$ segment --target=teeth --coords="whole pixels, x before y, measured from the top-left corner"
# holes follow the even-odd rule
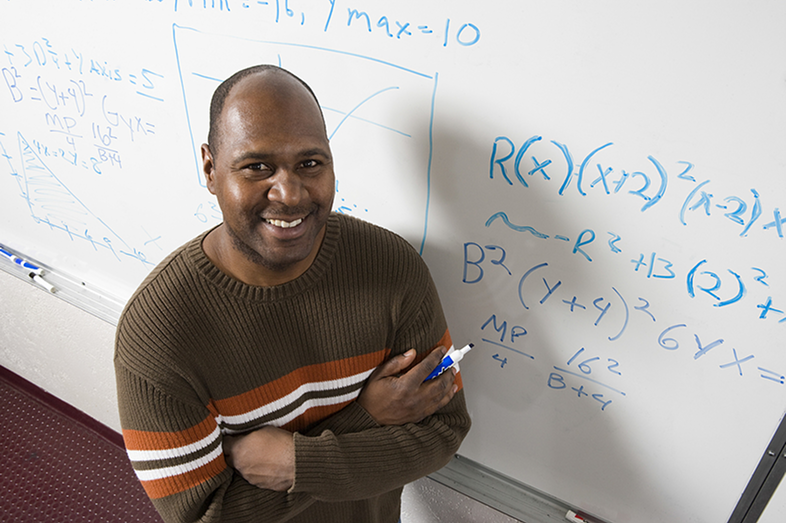
[[[289,228],[294,227],[302,223],[303,219],[298,219],[294,221],[288,222],[280,220],[270,219],[265,219],[266,222],[275,226],[283,228]]]

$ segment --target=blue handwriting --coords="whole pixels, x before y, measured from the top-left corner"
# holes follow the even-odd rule
[[[668,351],[677,351],[682,345],[677,337],[683,330],[688,328],[688,324],[680,323],[671,325],[661,332],[657,341],[660,347]],[[701,359],[712,351],[716,354],[726,341],[722,338],[708,338],[703,341],[698,333],[693,333],[693,340],[697,349],[692,356],[694,361]],[[743,365],[755,359],[755,355],[749,354],[740,357],[735,347],[730,347],[731,355],[725,358],[718,368],[723,369],[734,369],[739,376],[744,376]],[[770,382],[783,385],[785,378],[779,373],[760,367],[756,367],[760,372],[759,377]]]
[[[418,38],[447,47],[452,44],[456,44],[462,47],[470,47],[478,44],[481,38],[481,32],[478,26],[469,22],[461,24],[452,23],[450,17],[435,23],[429,23],[422,21],[402,20],[379,12],[372,14],[366,11],[347,6],[344,27],[348,29],[354,29],[357,34],[375,34],[387,39],[398,40]],[[336,6],[337,0],[328,0],[331,5],[324,26],[325,33],[342,24]]]
[[[604,362],[600,356],[585,357],[585,348],[581,347],[567,362],[565,368],[554,366],[555,372],[550,373],[547,384],[550,389],[557,390],[567,389],[566,376],[577,378],[590,384],[582,383],[579,387],[574,386],[570,387],[578,399],[589,397],[599,402],[603,412],[613,401],[607,400],[603,393],[586,392],[585,387],[598,387],[626,397],[626,393],[614,386],[610,385],[606,380],[622,375],[619,362],[612,358],[607,358]],[[602,376],[598,377],[598,373],[592,374],[596,369],[598,363],[601,367]],[[577,362],[576,371],[570,366]]]
[[[648,159],[654,168],[654,173],[621,170],[617,178],[613,179],[614,168],[596,162],[596,156],[614,144],[610,142],[598,147],[585,156],[580,164],[575,163],[568,146],[553,140],[549,142],[557,150],[534,146],[542,141],[542,137],[537,135],[525,140],[519,148],[508,136],[499,136],[493,141],[489,165],[489,178],[493,179],[497,171],[510,186],[515,185],[511,175],[523,188],[528,188],[533,179],[541,179],[545,182],[556,180],[558,167],[553,158],[544,158],[544,156],[561,155],[560,164],[566,165],[558,191],[559,196],[563,196],[575,178],[576,191],[583,196],[587,196],[587,190],[601,191],[607,195],[619,193],[625,187],[629,189],[625,193],[643,199],[642,212],[657,204],[665,195],[668,184],[668,177],[666,171],[659,161],[650,155]],[[593,178],[596,167],[598,178]]]

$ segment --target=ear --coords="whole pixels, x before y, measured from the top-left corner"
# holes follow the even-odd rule
[[[208,190],[215,195],[215,174],[214,170],[215,166],[213,155],[208,144],[204,143],[201,146],[202,164],[202,168]]]

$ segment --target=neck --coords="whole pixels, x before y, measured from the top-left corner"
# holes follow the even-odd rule
[[[210,261],[218,267],[221,271],[237,280],[249,285],[264,287],[269,287],[290,282],[305,273],[317,257],[324,237],[327,226],[323,227],[315,241],[315,247],[307,258],[280,269],[272,269],[251,260],[246,254],[241,252],[234,243],[231,235],[223,223],[207,235],[202,244],[203,251]]]

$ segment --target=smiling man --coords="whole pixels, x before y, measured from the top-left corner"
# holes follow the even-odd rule
[[[295,279],[311,265],[321,245],[332,204],[335,184],[331,153],[321,112],[313,95],[295,79],[286,74],[268,72],[241,79],[226,97],[219,117],[221,124],[202,148],[207,187],[217,198],[224,216],[224,223],[206,238],[204,245],[207,255],[221,268],[238,279],[254,285],[273,285]]]
[[[201,147],[207,185],[222,209],[224,222],[177,249],[152,272],[127,304],[118,326],[115,358],[120,414],[128,453],[137,475],[165,521],[267,521],[396,523],[399,517],[402,486],[447,464],[470,427],[459,374],[449,373],[423,383],[451,343],[438,295],[424,262],[404,240],[389,231],[331,211],[334,189],[332,156],[319,103],[308,86],[289,72],[273,66],[258,66],[238,72],[219,86],[212,100],[209,142]]]

